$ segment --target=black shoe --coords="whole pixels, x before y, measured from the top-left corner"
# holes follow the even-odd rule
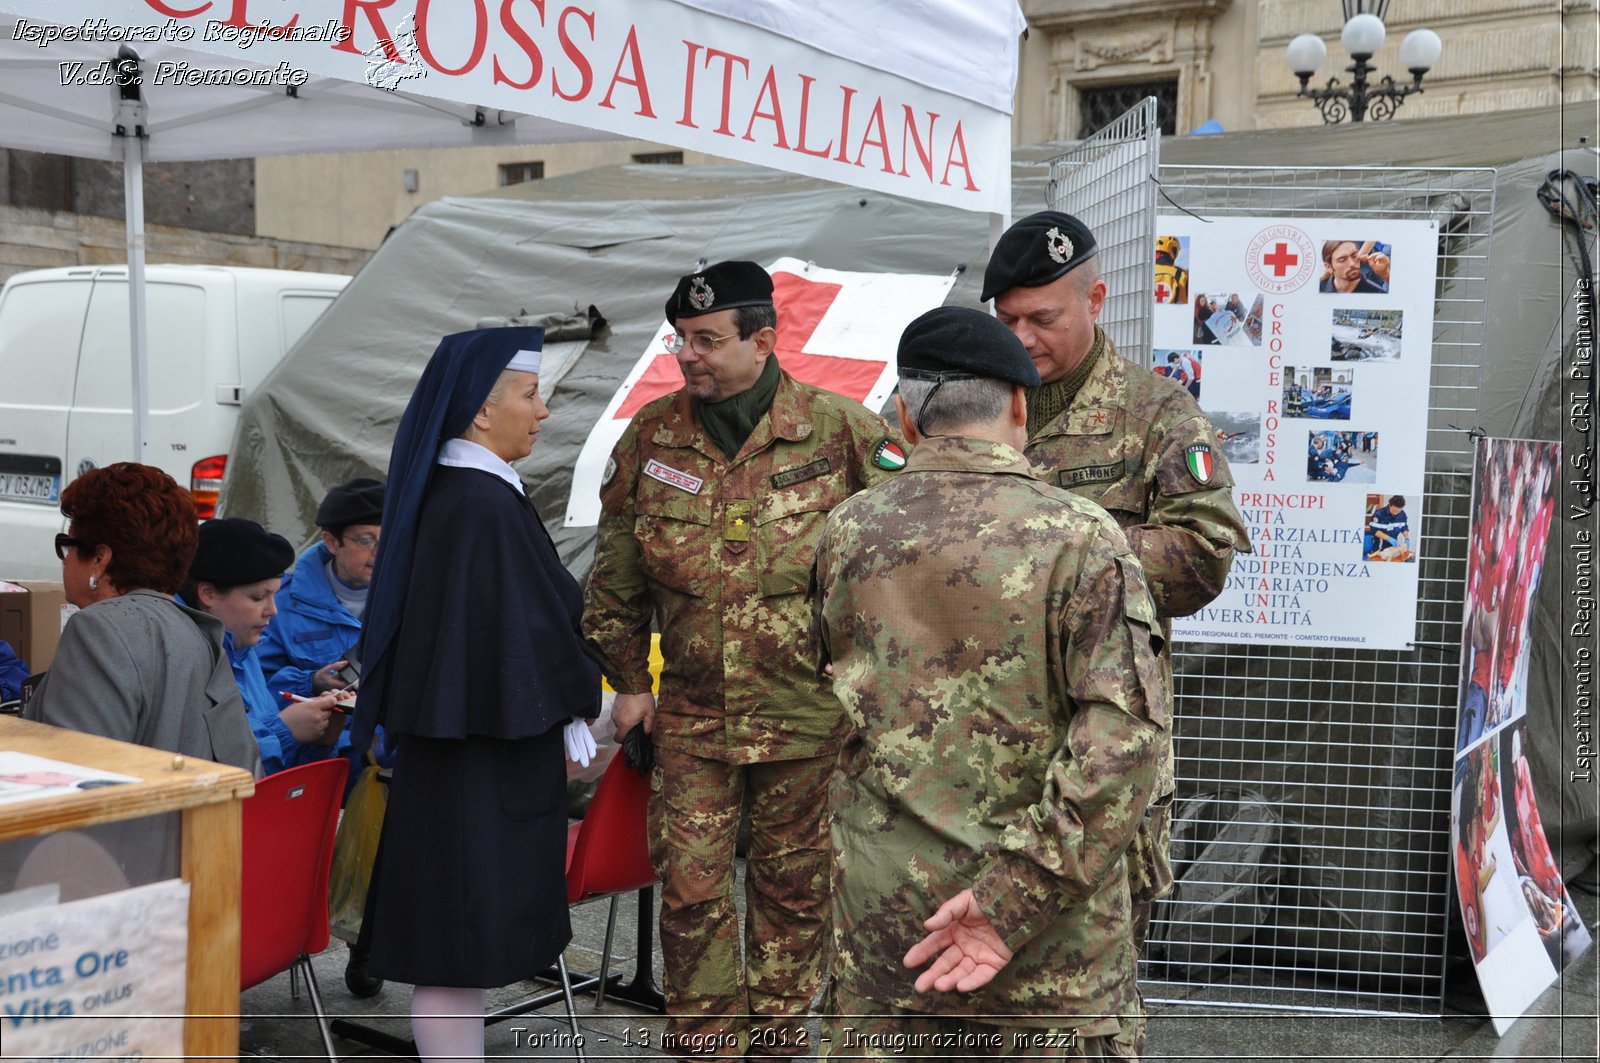
[[[385,984],[383,979],[372,977],[367,972],[367,957],[363,954],[351,950],[344,974],[345,984],[352,995],[359,999],[369,998],[381,992]]]

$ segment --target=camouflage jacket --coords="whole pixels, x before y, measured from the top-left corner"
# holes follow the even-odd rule
[[[1216,431],[1185,388],[1123,360],[1107,338],[1101,357],[1067,409],[1031,437],[1025,453],[1050,482],[1099,504],[1119,523],[1142,566],[1160,618],[1162,639],[1170,639],[1170,617],[1189,615],[1210,603],[1222,591],[1235,552],[1250,550],[1249,535],[1233,499],[1231,471],[1216,441]],[[1174,791],[1171,747],[1164,753],[1160,794]],[[1163,650],[1162,664],[1169,687],[1171,683],[1170,650]]]
[[[1154,791],[1168,698],[1159,664],[1155,612],[1142,573],[1122,533],[1102,510],[1042,481],[1016,449],[980,440],[938,437],[917,444],[902,475],[844,503],[829,518],[816,559],[813,621],[851,725],[833,783],[835,980],[853,993],[896,1006],[941,1014],[1020,1015],[1013,1022],[1061,1026],[1060,1017],[1112,1016],[1135,995],[1125,851]],[[968,886],[1016,955],[989,985],[972,994],[916,994],[902,958],[939,905]],[[1079,1032],[1096,1033],[1086,1018]]]
[[[768,411],[732,462],[702,430],[683,390],[642,407],[622,436],[607,468],[593,568],[588,579],[583,628],[614,688],[624,693],[649,692],[648,651],[652,615],[659,625],[664,663],[653,739],[662,746],[737,764],[817,756],[835,750],[841,718],[839,703],[816,678],[805,591],[818,537],[829,511],[861,488],[887,477],[897,462],[879,454],[886,439],[901,446],[882,419],[849,399],[797,382],[785,372]]]
[[[1233,477],[1217,443],[1217,432],[1183,387],[1125,361],[1107,339],[1105,350],[1068,408],[1028,440],[1028,456],[1050,482],[1101,505],[1119,523],[1143,566],[1160,617],[1186,616],[1209,604],[1221,592],[1236,550],[1250,550],[1250,535],[1233,501]]]

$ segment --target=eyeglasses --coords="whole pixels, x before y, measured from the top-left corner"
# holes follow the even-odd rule
[[[345,543],[352,544],[363,549],[372,549],[378,544],[379,540],[378,536],[367,534],[353,535],[341,536],[341,541]]]
[[[88,545],[85,541],[73,537],[65,533],[58,533],[55,537],[54,545],[57,558],[64,562],[66,558],[66,552],[69,548],[82,547]]]
[[[718,337],[704,334],[697,334],[687,337],[680,333],[675,333],[664,338],[664,345],[668,353],[676,355],[687,346],[696,354],[703,356],[711,354],[724,342],[737,336],[737,332]]]

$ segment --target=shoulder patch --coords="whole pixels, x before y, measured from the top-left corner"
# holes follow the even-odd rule
[[[907,460],[905,453],[895,442],[887,437],[883,437],[874,449],[871,460],[874,465],[884,470],[897,471],[904,468]]]
[[[614,457],[608,457],[604,470],[601,482],[601,487],[608,486],[614,478],[618,468]]]
[[[1186,465],[1191,476],[1200,485],[1209,485],[1215,466],[1215,461],[1211,446],[1203,442],[1187,446],[1185,453]]]

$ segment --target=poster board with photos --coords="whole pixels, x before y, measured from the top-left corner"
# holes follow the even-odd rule
[[[1591,946],[1591,938],[1571,900],[1544,833],[1535,798],[1528,755],[1527,704],[1533,602],[1543,575],[1561,471],[1560,443],[1487,438],[1479,441],[1475,456],[1462,647],[1462,671],[1452,796],[1452,874],[1472,961],[1497,1032],[1502,1034],[1558,975]]]
[[[1188,389],[1217,430],[1214,450],[1226,457],[1254,550],[1236,557],[1221,595],[1199,612],[1172,624],[1178,639],[1226,643],[1271,642],[1377,649],[1409,649],[1415,636],[1427,421],[1418,403],[1426,403],[1432,362],[1433,304],[1438,232],[1435,221],[1295,217],[1213,218],[1162,214],[1157,224],[1151,370]]]

